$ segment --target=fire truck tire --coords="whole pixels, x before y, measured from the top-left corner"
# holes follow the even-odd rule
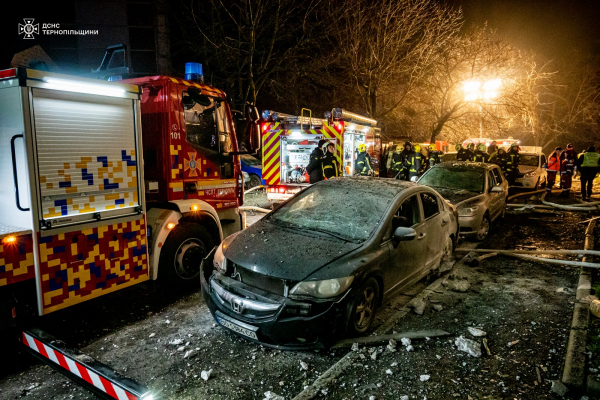
[[[205,228],[195,223],[179,223],[170,233],[162,249],[159,262],[159,276],[165,276],[165,281],[192,282],[199,282],[200,265],[204,257],[207,256],[214,246],[214,240]]]
[[[254,187],[262,185],[261,184],[261,180],[259,176],[255,174],[250,174],[250,187]]]

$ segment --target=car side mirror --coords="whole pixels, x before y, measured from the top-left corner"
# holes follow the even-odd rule
[[[410,181],[413,182],[417,182],[418,178],[417,176],[414,176],[410,178]]]
[[[395,231],[393,236],[396,241],[410,241],[416,238],[416,231],[412,228],[404,227],[398,227]]]
[[[493,193],[500,193],[504,192],[504,189],[500,186],[495,186],[491,188],[490,192]]]

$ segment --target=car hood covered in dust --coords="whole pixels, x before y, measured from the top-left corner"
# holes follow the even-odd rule
[[[481,193],[465,190],[447,189],[443,188],[433,187],[441,196],[455,206],[459,205],[458,204],[470,199],[481,195]]]
[[[267,221],[262,220],[236,235],[234,239],[225,241],[224,257],[238,265],[255,272],[273,277],[295,281],[300,281],[327,264],[360,247],[362,244],[347,242],[316,232],[304,231],[277,225]]]

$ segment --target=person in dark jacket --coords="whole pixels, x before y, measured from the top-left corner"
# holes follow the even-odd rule
[[[568,198],[570,194],[570,190],[572,185],[572,178],[574,174],[576,165],[576,160],[574,151],[572,146],[562,152],[561,157],[564,155],[563,161],[562,159],[561,164],[561,182],[562,192],[560,197]]]
[[[329,179],[341,176],[340,175],[340,167],[337,160],[335,156],[335,147],[333,143],[327,142],[324,147],[325,154],[322,161],[322,165],[323,175],[325,179]]]
[[[591,145],[586,152],[579,155],[576,165],[581,175],[581,191],[582,199],[585,200],[592,195],[593,185],[593,181],[598,172],[599,160],[599,154],[595,151],[595,147]]]
[[[444,153],[442,151],[438,151],[436,145],[432,143],[428,145],[429,155],[429,164],[428,168],[430,168],[439,163],[442,162],[442,157]]]
[[[510,148],[509,152],[507,154],[505,165],[505,174],[510,186],[514,186],[516,178],[518,177],[519,171],[520,158],[519,151],[519,146],[517,143],[513,143]]]
[[[469,154],[468,150],[460,145],[462,144],[458,144],[454,147],[457,151],[457,155],[456,157],[457,161],[470,161]]]
[[[492,141],[488,147],[487,149],[487,153],[490,157],[495,153],[497,152],[498,148],[496,141]]]
[[[467,157],[468,157],[467,161],[472,161],[475,151],[475,143],[472,143],[472,142],[467,145]]]
[[[403,167],[402,171],[400,175],[402,180],[404,180],[408,181],[410,177],[409,176],[409,171],[411,166],[410,162],[410,158],[413,152],[411,143],[407,141],[404,145],[404,150],[402,151],[403,163]]]
[[[405,159],[404,150],[404,146],[400,145],[397,145],[395,150],[392,154],[390,158],[390,171],[392,172],[391,177],[398,179],[405,180],[402,174],[404,170]]]
[[[371,165],[370,159],[366,151],[366,144],[360,144],[358,148],[359,153],[356,160],[355,167],[356,171],[356,175],[367,176],[372,174],[373,172]]]
[[[473,155],[472,161],[477,162],[487,163],[489,160],[489,156],[486,152],[486,148],[485,144],[481,143],[482,144],[479,144]]]
[[[324,155],[323,153],[322,146],[328,141],[321,139],[318,143],[317,148],[314,149],[311,154],[309,163],[306,168],[306,170],[309,174],[309,183],[313,184],[323,180],[323,171],[322,164]]]
[[[489,162],[498,165],[504,173],[506,165],[507,157],[506,151],[502,147],[498,147],[497,151],[490,157]]]

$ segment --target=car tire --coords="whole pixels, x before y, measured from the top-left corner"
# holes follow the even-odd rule
[[[491,224],[492,226],[491,219],[488,213],[486,213],[483,217],[479,228],[475,236],[475,240],[480,242],[481,241],[485,240],[488,236],[491,229]]]
[[[373,278],[369,278],[362,284],[352,300],[350,310],[348,325],[348,329],[349,335],[353,337],[363,334],[369,330],[374,319],[379,299],[379,293],[380,289],[377,280]]]
[[[200,265],[203,258],[207,256],[215,245],[214,240],[205,228],[195,223],[179,223],[171,232],[167,238],[161,252],[159,263],[159,275],[163,282],[175,282],[182,283],[186,282],[195,283],[199,283]]]
[[[259,176],[255,174],[250,174],[250,185],[249,183],[250,188],[254,187],[259,186],[262,184],[261,180]]]

